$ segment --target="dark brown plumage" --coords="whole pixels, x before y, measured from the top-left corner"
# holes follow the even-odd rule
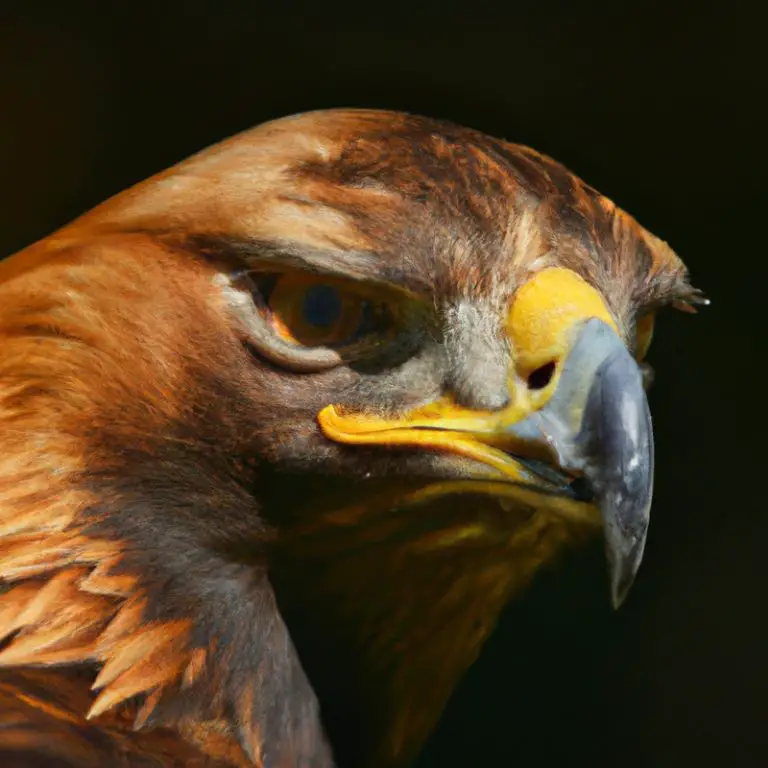
[[[699,299],[671,248],[561,166],[531,150],[442,122],[388,112],[337,110],[282,119],[233,138],[114,198],[0,265],[0,577],[5,585],[0,601],[0,753],[7,762],[53,757],[72,765],[261,765],[265,766],[400,765],[414,758],[459,678],[476,656],[502,607],[564,546],[594,534],[596,506],[563,489],[541,496],[537,486],[513,486],[466,454],[419,443],[409,431],[400,445],[333,437],[324,409],[393,421],[446,397],[459,415],[488,419],[517,406],[519,381],[548,394],[562,374],[558,355],[537,368],[553,375],[534,387],[524,340],[542,333],[529,323],[508,337],[504,330],[510,304],[539,274],[574,274],[631,352],[646,344],[653,312],[665,305],[688,306]],[[348,344],[308,344],[289,320],[292,297],[324,281],[365,317]],[[323,708],[322,690],[341,685],[365,754],[354,753]],[[345,669],[323,670],[321,647],[343,649]],[[322,723],[331,723],[334,757]]]

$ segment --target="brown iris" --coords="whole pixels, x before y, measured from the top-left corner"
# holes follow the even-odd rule
[[[369,302],[353,291],[323,280],[304,275],[284,275],[279,277],[270,294],[268,301],[271,324],[280,337],[293,344],[309,347],[325,346],[331,347],[352,343],[364,330],[371,311]]]

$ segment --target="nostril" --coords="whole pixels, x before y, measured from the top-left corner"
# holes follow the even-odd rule
[[[527,384],[530,390],[541,390],[549,384],[554,374],[556,366],[554,362],[549,362],[533,371],[527,378]]]

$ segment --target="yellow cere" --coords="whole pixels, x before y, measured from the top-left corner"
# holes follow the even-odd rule
[[[542,270],[519,288],[513,300],[507,319],[507,331],[513,346],[517,371],[520,376],[524,377],[541,366],[561,359],[568,350],[574,324],[578,321],[589,318],[600,318],[618,332],[615,321],[597,290],[571,270],[558,267]]]

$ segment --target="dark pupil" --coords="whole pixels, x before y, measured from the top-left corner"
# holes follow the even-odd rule
[[[306,291],[303,304],[303,315],[306,322],[314,327],[325,328],[334,324],[340,319],[342,304],[338,291],[332,287],[323,285],[317,285],[311,287]]]

